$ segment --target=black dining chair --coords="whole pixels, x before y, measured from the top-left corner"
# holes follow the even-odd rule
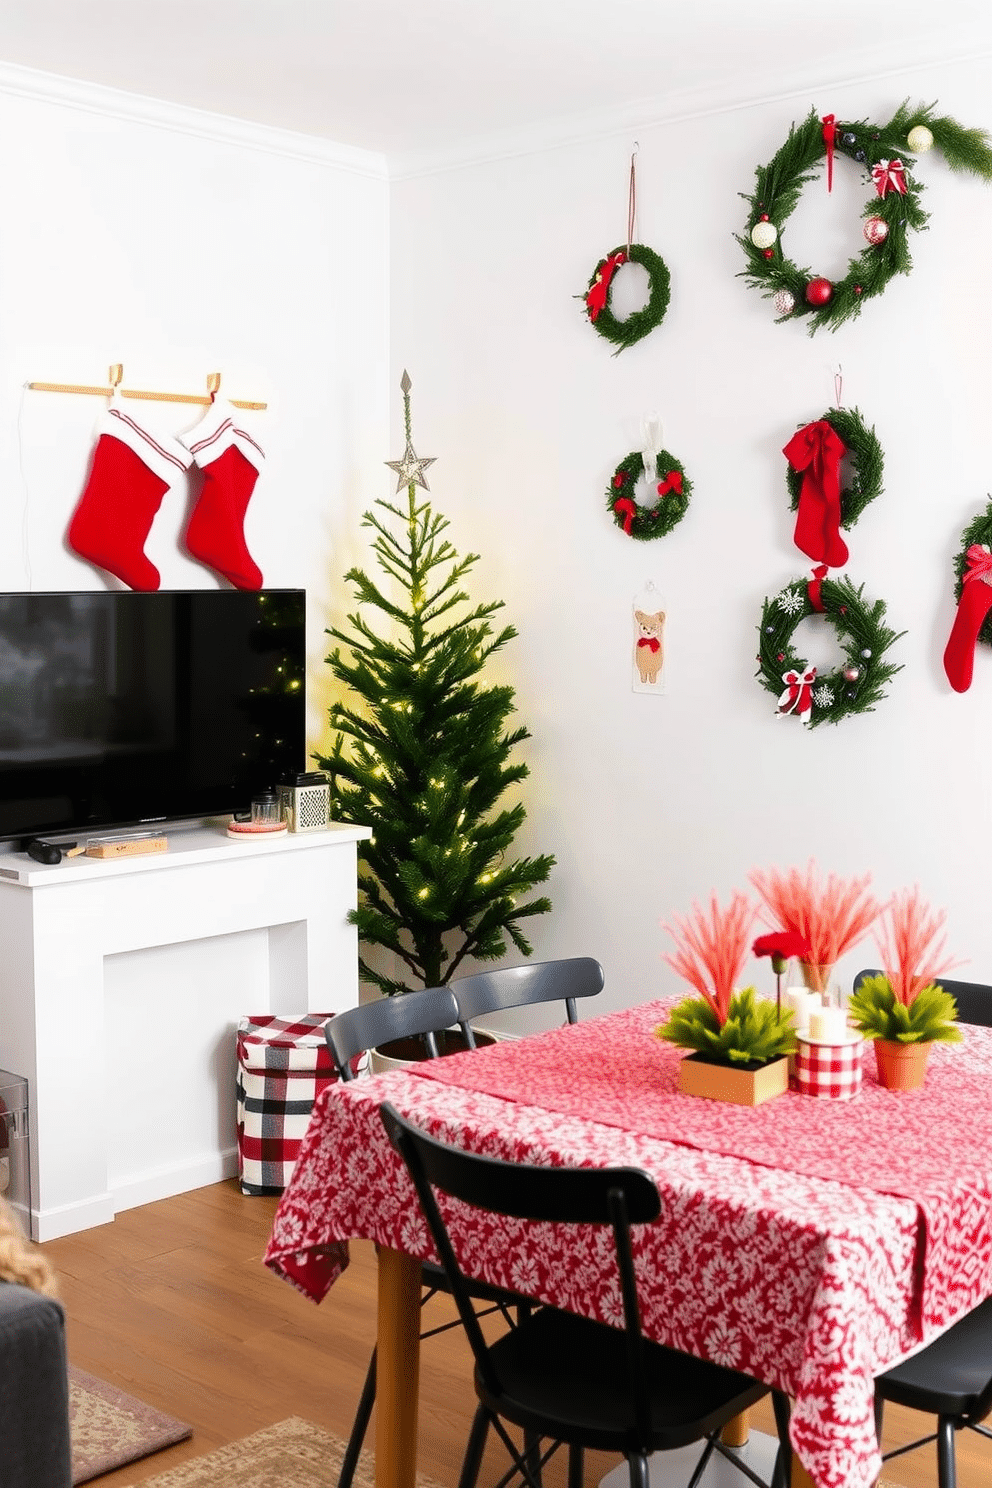
[[[956,1488],[955,1433],[966,1427],[992,1440],[992,1431],[981,1424],[992,1411],[992,1299],[988,1299],[909,1359],[875,1378],[875,1418],[878,1440],[881,1445],[884,1406],[887,1401],[936,1417],[936,1431],[883,1454],[883,1462],[935,1441],[937,1445],[937,1488]],[[939,985],[956,1000],[959,1021],[992,1028],[992,986],[939,977]],[[865,977],[881,973],[865,969],[854,981],[856,991]]]
[[[747,1376],[646,1340],[641,1331],[630,1227],[656,1220],[661,1208],[658,1190],[648,1174],[635,1168],[557,1168],[510,1163],[451,1147],[425,1134],[386,1102],[379,1110],[389,1138],[410,1172],[475,1358],[474,1380],[478,1403],[458,1488],[475,1488],[490,1427],[498,1433],[514,1464],[501,1483],[519,1472],[527,1488],[541,1488],[542,1469],[560,1445],[568,1446],[568,1488],[581,1488],[584,1449],[617,1451],[628,1459],[631,1488],[648,1488],[648,1454],[705,1442],[688,1488],[695,1488],[715,1449],[761,1488],[769,1486],[719,1439],[720,1429],[766,1394],[768,1387]],[[611,1232],[625,1326],[613,1327],[545,1305],[520,1321],[515,1329],[488,1343],[471,1308],[470,1282],[460,1267],[435,1196],[435,1189],[483,1211],[530,1221],[601,1226]],[[779,1448],[773,1484],[785,1488],[786,1454]],[[524,1431],[523,1451],[511,1440],[504,1421]]]
[[[597,960],[587,957],[575,957],[498,969],[474,974],[456,980],[450,984],[457,1000],[459,1022],[470,1047],[475,1047],[475,1039],[471,1026],[471,1020],[496,1012],[528,1005],[559,1001],[564,1003],[568,1022],[577,1022],[576,999],[598,994],[604,986],[604,974]]]
[[[354,1062],[362,1053],[398,1039],[421,1039],[426,1057],[438,1057],[437,1034],[457,1024],[459,1013],[454,994],[446,987],[410,991],[340,1012],[325,1025],[325,1040],[342,1082],[355,1079]],[[350,1488],[375,1402],[377,1381],[377,1349],[373,1350],[338,1480],[338,1488]],[[478,1316],[500,1312],[511,1327],[515,1321],[510,1309],[528,1311],[532,1305],[529,1300],[482,1283],[472,1283],[472,1296],[483,1305]],[[444,1267],[431,1262],[423,1262],[421,1282],[421,1309],[439,1292],[449,1291]],[[423,1330],[420,1338],[428,1338],[460,1326],[458,1319]]]

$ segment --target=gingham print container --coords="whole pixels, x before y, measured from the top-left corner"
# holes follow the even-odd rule
[[[243,1194],[280,1194],[289,1181],[316,1099],[328,1082],[338,1078],[322,1031],[332,1015],[309,1013],[294,1017],[263,1015],[241,1018],[237,1033],[237,1122],[239,1179]]]
[[[797,1047],[795,1057],[795,1086],[801,1093],[813,1096],[841,1100],[851,1099],[860,1092],[862,1081],[862,1058],[865,1040],[858,1034],[842,1043],[827,1043],[813,1040],[802,1034],[797,1034]]]

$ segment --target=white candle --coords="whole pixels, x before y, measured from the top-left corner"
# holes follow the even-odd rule
[[[810,1014],[812,1010],[820,1008],[822,1004],[820,995],[803,987],[788,987],[784,995],[786,1008],[794,1014],[793,1025],[796,1032],[804,1032],[808,1030]]]
[[[840,1043],[845,1041],[847,1037],[846,1012],[842,1008],[826,1006],[812,1012],[809,1021],[809,1035],[813,1039],[827,1043]]]

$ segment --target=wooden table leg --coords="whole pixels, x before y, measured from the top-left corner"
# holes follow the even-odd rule
[[[749,1411],[744,1411],[732,1419],[721,1429],[721,1440],[727,1447],[741,1447],[747,1443],[749,1436]]]
[[[797,1454],[793,1451],[790,1488],[815,1488],[813,1481],[807,1470],[800,1462]]]
[[[415,1488],[418,1413],[421,1262],[415,1258],[383,1247],[378,1250],[378,1337],[376,1415],[376,1488]]]

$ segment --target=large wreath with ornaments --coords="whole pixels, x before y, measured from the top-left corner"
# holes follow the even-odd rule
[[[742,276],[774,304],[779,320],[808,316],[810,334],[823,327],[833,329],[860,312],[865,301],[882,293],[896,273],[910,273],[909,232],[924,229],[929,216],[920,205],[922,186],[911,173],[916,157],[936,146],[952,169],[967,171],[992,180],[992,144],[984,130],[964,128],[952,118],[935,116],[935,104],[910,107],[906,100],[887,123],[837,121],[832,113],[821,118],[814,109],[802,124],[791,126],[788,137],[769,163],[756,169],[754,195],[741,194],[749,204],[746,233],[737,238],[748,260]],[[850,159],[863,170],[872,191],[863,211],[866,248],[849,262],[846,275],[835,282],[789,260],[782,248],[782,234],[806,184],[817,177],[825,160],[830,187],[835,154]]]
[[[629,536],[638,540],[649,540],[667,535],[685,515],[693,487],[680,462],[663,448],[656,456],[653,472],[647,469],[641,452],[631,452],[616,468],[607,489],[607,508],[617,525]],[[643,506],[637,502],[635,492],[642,474],[647,478],[648,494],[655,498]]]
[[[635,343],[660,324],[667,310],[670,298],[670,273],[660,255],[644,245],[632,243],[613,250],[597,264],[583,298],[589,321],[597,332],[617,347],[614,354]],[[641,264],[649,277],[649,295],[646,304],[623,319],[616,318],[611,307],[611,295],[616,272],[627,262]]]
[[[812,728],[822,723],[838,723],[846,717],[870,711],[885,694],[885,685],[901,667],[882,658],[900,636],[884,623],[886,608],[884,601],[865,602],[862,585],[857,587],[847,577],[834,580],[824,577],[825,568],[816,569],[812,581],[796,580],[762,604],[758,677],[765,688],[777,698],[777,716],[795,716]],[[795,631],[802,620],[821,613],[835,631],[843,651],[843,659],[835,669],[822,673],[798,654],[794,644]]]

